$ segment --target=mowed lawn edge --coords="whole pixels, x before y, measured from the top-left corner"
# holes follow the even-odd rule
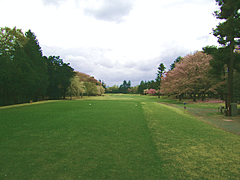
[[[78,178],[91,179],[156,179],[162,176],[161,165],[161,161],[158,157],[158,153],[145,119],[143,115],[140,102],[130,101],[104,101],[85,100],[81,101],[60,101],[49,103],[37,104],[33,106],[26,106],[3,109],[0,110],[1,119],[0,120],[1,125],[0,130],[1,134],[0,139],[0,178],[21,179],[74,179]]]
[[[182,109],[172,107],[155,102],[142,102],[142,106],[144,111],[144,115],[148,123],[149,128],[152,133],[153,138],[158,150],[159,155],[163,162],[163,170],[168,178],[173,179],[183,179],[187,178],[194,179],[240,179],[240,138],[238,135],[232,134],[211,126],[195,118]]]

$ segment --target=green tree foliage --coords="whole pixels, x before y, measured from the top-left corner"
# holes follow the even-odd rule
[[[105,84],[100,80],[96,80],[93,76],[88,75],[84,73],[78,72],[76,70],[75,75],[76,76],[77,76],[79,80],[79,82],[83,84],[85,88],[85,92],[81,93],[82,96],[83,94],[83,93],[88,96],[92,96],[101,95],[105,93],[105,87],[104,89]]]
[[[149,81],[144,81],[146,82],[142,81],[141,81],[139,86],[138,87],[138,93],[142,94],[146,94],[146,92],[144,90],[148,91],[146,90],[151,89],[155,89],[156,90],[160,87],[156,84],[158,83],[153,80]]]
[[[81,95],[82,98],[83,94],[84,92],[85,94],[86,88],[84,84],[84,82],[80,82],[80,80],[78,76],[75,76],[71,78],[70,81],[70,85],[67,90],[67,94],[71,97],[72,100],[72,96],[77,96]]]
[[[40,100],[46,97],[46,94],[51,98],[55,99],[59,98],[64,97],[68,87],[70,84],[70,79],[73,75],[73,69],[67,64],[63,63],[63,61],[56,57],[51,57],[47,58],[42,56],[42,51],[37,39],[34,33],[30,30],[23,34],[21,29],[4,27],[6,28],[0,28],[0,75],[0,105],[7,105],[28,102],[31,100],[35,101]]]
[[[145,81],[141,81],[139,86],[138,87],[138,92],[141,94],[143,94],[143,90],[146,89],[147,89],[147,85],[146,81],[144,82]]]
[[[240,102],[240,72],[234,72],[234,85],[233,83],[235,91],[234,92],[234,96],[238,102],[239,100]]]
[[[114,85],[114,86],[106,88],[106,93],[119,93],[119,87],[116,85]]]
[[[1,105],[16,104],[16,103],[29,102],[29,100],[36,100],[40,99],[45,95],[48,83],[47,70],[46,62],[42,56],[41,48],[38,44],[36,37],[30,30],[24,35],[20,29],[12,28],[14,29],[7,28],[1,28],[0,43],[1,44],[0,57],[1,63],[2,65],[0,70],[2,75],[0,81],[1,87]]]
[[[170,65],[170,70],[173,70],[175,67],[176,63],[179,63],[182,58],[181,56],[178,56],[174,62]]]
[[[154,87],[150,87],[148,88],[158,90],[156,91],[158,95],[158,98],[160,98],[160,93],[161,79],[163,75],[166,68],[163,63],[161,63],[158,68],[157,76],[156,81],[156,85]]]
[[[135,86],[130,88],[129,88],[128,92],[129,90],[129,93],[136,94],[138,93],[138,86],[140,85]]]
[[[238,0],[216,0],[217,4],[221,7],[219,11],[215,11],[215,16],[217,19],[224,20],[214,29],[213,30],[213,35],[217,37],[218,39],[219,44],[224,48],[225,48],[227,52],[224,57],[226,58],[226,64],[228,68],[227,89],[226,109],[228,110],[228,115],[232,115],[231,114],[230,102],[234,102],[233,89],[233,83],[234,61],[234,53],[235,47],[239,45],[240,43],[240,10],[239,12],[240,6],[240,1]],[[219,59],[214,59],[217,60]]]
[[[86,92],[87,96],[94,96],[98,94],[98,90],[96,84],[91,82],[84,82],[84,84],[86,88]]]
[[[129,79],[128,83],[125,79],[123,82],[123,84],[121,84],[119,88],[119,92],[124,93],[128,93],[128,90],[131,86],[131,82]]]
[[[105,93],[105,88],[102,86],[97,85],[96,87],[97,89],[97,95],[101,96],[101,95]]]
[[[19,84],[21,81],[21,79],[19,79],[22,75],[22,71],[21,64],[23,60],[24,62],[26,57],[23,48],[24,44],[26,43],[26,39],[24,35],[20,29],[16,29],[16,27],[12,29],[7,27],[3,28],[1,28],[0,35],[0,76],[0,105],[6,105],[10,104],[19,103],[18,97],[18,93],[22,94],[24,92]]]
[[[166,68],[163,63],[161,63],[158,68],[156,82],[160,83],[158,84],[160,85],[161,78]]]
[[[28,58],[27,59],[28,66],[26,67],[28,72],[28,80],[29,88],[27,88],[28,94],[32,94],[31,97],[32,95],[34,101],[38,100],[39,97],[43,97],[46,93],[48,85],[47,65],[46,60],[42,55],[41,47],[40,47],[37,39],[34,33],[32,33],[30,29],[29,31],[25,33],[27,39],[27,43],[24,46],[24,51]]]
[[[70,80],[74,75],[73,67],[72,69],[69,65],[69,64],[64,63],[62,59],[61,60],[59,56],[49,56],[47,59],[48,68],[49,84],[47,92],[47,94],[49,97],[49,99],[54,99],[65,98],[68,86],[71,84]]]
[[[105,85],[104,81],[100,80],[99,81],[104,89],[106,89],[106,83]]]
[[[214,89],[223,97],[227,94],[227,86],[226,81],[227,69],[225,64],[227,64],[227,56],[229,52],[224,48],[220,47],[219,49],[217,46],[207,46],[203,48],[203,52],[212,56],[213,58],[209,61],[211,68],[209,71],[210,74],[212,79],[215,83]]]

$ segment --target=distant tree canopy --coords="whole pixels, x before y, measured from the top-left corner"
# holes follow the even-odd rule
[[[77,91],[74,89],[80,89],[76,92],[78,93],[72,93],[75,94],[77,96],[81,95],[82,97],[84,94],[88,96],[92,96],[101,95],[105,93],[105,89],[103,86],[105,85],[100,81],[96,80],[93,76],[87,75],[87,74],[76,71],[75,72],[75,76],[73,80],[72,78],[72,82],[70,85],[71,89],[70,87],[68,90],[70,97],[71,95],[72,90],[73,92]]]
[[[143,90],[146,90],[153,89],[158,90],[159,88],[159,84],[158,80],[155,81],[153,80],[149,81],[141,81],[139,86],[138,87],[138,93],[142,94],[146,94],[146,91]]]
[[[128,90],[131,86],[131,82],[129,79],[128,83],[125,79],[121,85],[120,84],[119,91],[121,93],[126,93],[124,94],[128,93]]]

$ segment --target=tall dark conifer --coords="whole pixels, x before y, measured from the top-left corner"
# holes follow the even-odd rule
[[[25,46],[24,47],[25,52],[28,58],[29,64],[30,66],[28,70],[29,70],[30,81],[29,94],[31,94],[31,98],[33,98],[33,100],[38,100],[38,99],[43,97],[46,93],[48,85],[47,65],[47,64],[45,60],[42,55],[41,47],[40,47],[37,39],[34,33],[29,30],[30,31],[26,32],[27,42]]]
[[[228,51],[226,59],[227,63],[226,62],[228,69],[227,75],[228,73],[227,85],[228,93],[227,91],[226,108],[230,117],[231,113],[231,108],[230,103],[234,102],[233,93],[233,83],[234,51],[235,47],[240,44],[239,38],[240,38],[240,2],[239,0],[216,0],[217,4],[221,7],[219,11],[215,11],[215,15],[217,19],[220,19],[225,21],[220,23],[219,24],[214,30],[213,28],[213,33],[218,39],[219,44],[220,44]]]
[[[163,63],[161,63],[158,68],[156,82],[156,86],[158,87],[155,88],[156,90],[159,89],[157,92],[158,96],[159,99],[160,97],[160,93],[161,79],[164,72],[166,68]]]

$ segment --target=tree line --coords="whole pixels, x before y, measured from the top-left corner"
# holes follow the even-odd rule
[[[50,57],[43,56],[41,48],[35,34],[30,30],[24,34],[21,29],[5,27],[6,28],[1,28],[0,35],[0,106],[23,103],[33,101],[37,101],[45,99],[59,99],[64,98],[68,95],[79,95],[79,93],[90,95],[98,95],[104,92],[101,82],[97,83],[95,79],[91,77],[84,79],[85,82],[81,83],[82,79],[78,79],[78,83],[76,80],[78,73],[76,73],[69,63],[64,63],[60,56],[48,56]]]

